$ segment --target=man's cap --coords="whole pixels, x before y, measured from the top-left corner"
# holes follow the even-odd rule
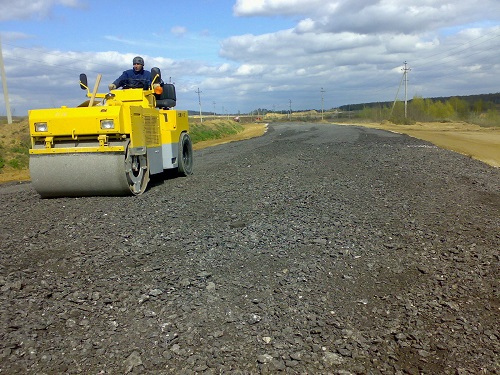
[[[136,56],[135,58],[134,56],[133,62],[134,66],[136,64],[140,64],[144,66],[144,59],[141,57],[140,56]]]

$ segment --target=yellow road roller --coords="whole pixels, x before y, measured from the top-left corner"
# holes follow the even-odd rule
[[[132,195],[141,195],[146,189],[151,175],[162,173],[167,170],[177,171],[181,175],[191,175],[193,170],[193,151],[190,137],[187,111],[171,109],[177,104],[174,84],[162,82],[160,68],[151,68],[152,83],[148,89],[135,88],[112,90],[106,93],[98,93],[101,75],[97,76],[93,90],[89,90],[86,74],[80,74],[80,87],[87,91],[87,100],[77,107],[67,107],[29,110],[29,122],[31,142],[29,168],[33,187],[42,198],[59,197]]]

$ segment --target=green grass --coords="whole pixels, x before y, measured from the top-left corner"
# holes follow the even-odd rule
[[[243,126],[240,124],[231,120],[212,120],[202,123],[192,123],[190,126],[190,136],[193,143],[197,143],[197,142],[222,138],[229,135],[237,134],[243,130]]]
[[[29,164],[29,135],[20,133],[21,132],[17,131],[13,133],[13,138],[9,140],[10,145],[8,146],[5,144],[8,137],[1,137],[5,140],[0,142],[0,172],[5,166],[9,166],[13,169],[18,170],[27,169]]]
[[[28,168],[29,163],[29,159],[27,155],[18,155],[8,160],[7,164],[14,169],[19,170],[25,169]]]
[[[29,145],[25,144],[20,144],[12,147],[11,150],[12,153],[17,154],[28,155],[29,153]]]

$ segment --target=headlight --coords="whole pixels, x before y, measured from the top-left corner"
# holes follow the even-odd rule
[[[46,122],[38,122],[34,124],[35,131],[38,132],[47,132],[48,130],[48,126]]]
[[[100,121],[100,125],[101,129],[106,130],[113,129],[115,128],[114,124],[114,120],[110,120],[108,119],[106,120],[102,120]]]

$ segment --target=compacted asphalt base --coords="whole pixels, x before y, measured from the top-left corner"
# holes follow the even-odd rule
[[[368,128],[310,124],[272,124],[262,137],[195,151],[195,174],[189,177],[160,176],[142,196],[40,199],[29,182],[0,185],[1,295],[0,374],[277,374],[499,374],[499,325],[500,171],[483,163],[407,136]]]

